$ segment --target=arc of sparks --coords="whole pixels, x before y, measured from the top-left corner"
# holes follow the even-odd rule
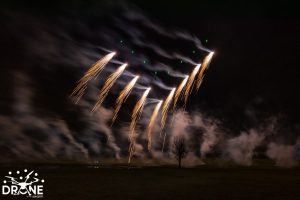
[[[114,111],[111,125],[113,125],[113,124],[115,121],[122,105],[124,103],[131,92],[135,84],[139,78],[139,76],[135,76],[124,88],[120,93],[120,94],[117,99],[115,105],[115,109]]]
[[[88,82],[94,77],[97,77],[102,71],[109,61],[113,58],[116,53],[114,52],[113,52],[106,55],[91,66],[87,72],[84,75],[77,83],[77,85],[73,91],[72,92],[70,96],[73,102],[77,104],[84,94],[87,87]]]
[[[187,84],[185,89],[183,99],[184,97],[184,107],[185,107],[189,96],[191,93],[193,86],[195,78],[201,66],[201,64],[198,64],[194,69],[188,79]]]
[[[92,110],[92,112],[95,112],[101,105],[107,96],[109,92],[109,91],[116,81],[118,79],[125,69],[127,65],[128,64],[123,64],[113,73],[109,75],[109,76],[105,82],[99,93],[99,95],[98,100],[96,104]]]
[[[198,91],[200,87],[204,77],[204,73],[205,71],[208,67],[211,61],[214,54],[214,52],[211,52],[204,58],[202,66],[198,75],[197,78],[196,91]]]
[[[161,131],[160,135],[163,132],[165,125],[168,113],[169,107],[175,92],[176,88],[173,88],[166,99],[163,105],[162,109],[161,126]],[[166,136],[166,132],[165,131],[163,140],[162,153],[164,149],[165,140]]]
[[[169,108],[171,102],[173,98],[176,88],[173,88],[164,102],[162,109],[161,127],[161,130],[163,130],[165,126],[166,121]]]
[[[149,152],[151,150],[152,142],[152,133],[154,125],[156,121],[156,119],[158,115],[158,113],[163,102],[164,101],[160,100],[155,107],[152,114],[147,128],[148,144],[148,148]]]
[[[187,81],[189,77],[189,75],[186,75],[184,79],[183,79],[181,83],[177,89],[174,96],[173,108],[173,112],[175,111],[177,103],[179,98],[182,94],[183,90],[186,85]]]
[[[142,96],[136,104],[133,110],[131,118],[131,122],[130,126],[129,135],[130,144],[129,149],[129,154],[128,163],[130,163],[131,159],[132,156],[134,151],[135,141],[134,135],[135,129],[137,122],[138,118],[139,119],[143,109],[145,102],[146,99],[151,89],[151,87],[148,87],[145,91]]]

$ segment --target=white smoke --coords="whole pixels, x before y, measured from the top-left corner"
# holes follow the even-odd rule
[[[201,128],[204,129],[202,137],[202,141],[200,149],[202,159],[203,158],[205,158],[206,154],[210,152],[211,152],[212,148],[217,144],[220,138],[221,133],[219,129],[219,126],[217,121],[209,118],[204,119],[206,118],[200,113],[196,113],[198,114],[194,114],[194,119],[193,123],[195,127]]]
[[[296,159],[296,145],[289,145],[279,144],[272,142],[268,145],[268,148],[266,154],[269,158],[275,160],[275,164],[280,167],[287,167],[287,168],[295,166],[297,164]]]
[[[248,166],[252,164],[252,159],[254,152],[255,148],[256,148],[260,145],[261,145],[264,139],[264,135],[259,134],[256,130],[252,129],[251,129],[247,132],[242,132],[239,136],[228,139],[226,143],[226,152],[231,159],[238,164]]]
[[[32,102],[35,94],[32,81],[26,75],[19,73],[15,73],[14,101],[13,105],[14,113],[10,116],[0,116],[0,129],[1,131],[0,140],[5,142],[0,143],[0,149],[2,149],[2,153],[1,161],[8,161],[12,159],[23,160],[34,160],[55,159],[86,160],[90,157],[90,153],[100,156],[104,153],[117,158],[119,157],[120,148],[116,145],[114,136],[108,124],[112,116],[112,111],[101,107],[95,115],[90,115],[90,109],[92,105],[85,100],[80,103],[81,117],[85,127],[81,132],[77,132],[71,131],[65,120],[61,116],[44,118],[37,115]],[[104,142],[100,142],[100,135],[104,136]],[[94,96],[93,91],[89,96]]]
[[[14,112],[13,116],[0,116],[1,130],[0,140],[4,141],[0,146],[2,153],[1,161],[8,161],[16,159],[21,160],[38,160],[66,158],[69,159],[76,159],[85,160],[88,156],[88,152],[86,148],[75,140],[68,127],[63,119],[44,119],[36,116],[32,108],[31,100],[33,93],[31,90],[30,81],[24,74],[16,73],[15,76],[15,103],[13,104]]]

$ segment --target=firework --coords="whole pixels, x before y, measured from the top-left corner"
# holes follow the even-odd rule
[[[176,103],[177,104],[179,98],[182,94],[183,89],[185,86],[189,77],[187,74],[177,89],[174,96],[173,109],[173,113],[176,107]]]
[[[127,65],[128,64],[123,64],[113,73],[108,76],[110,77],[108,77],[100,91],[97,103],[96,104],[92,110],[92,112],[96,111],[101,105],[107,96],[109,91],[115,82],[123,72],[125,69]]]
[[[215,52],[210,52],[204,59],[203,63],[197,78],[196,91],[198,91],[200,87],[204,77],[204,73],[205,71],[208,67],[211,61],[212,57],[214,53]]]
[[[173,88],[164,102],[162,109],[161,127],[161,130],[163,130],[166,122],[168,112],[170,104],[173,98],[175,91],[176,88]]]
[[[148,144],[148,148],[149,152],[151,150],[152,142],[152,132],[154,124],[155,124],[158,113],[163,101],[161,100],[160,100],[154,109],[150,119],[149,124],[147,128]]]
[[[124,88],[120,93],[120,94],[117,99],[115,105],[115,109],[113,115],[112,122],[112,126],[115,121],[117,117],[119,111],[122,105],[126,100],[130,93],[131,93],[132,89],[139,78],[139,76],[135,76]]]
[[[131,118],[132,120],[130,127],[130,130],[134,130],[136,125],[137,121],[139,118],[141,114],[141,112],[145,103],[145,101],[151,89],[150,87],[148,88],[147,88],[140,99],[136,104],[133,110]]]
[[[129,151],[129,157],[128,162],[129,164],[134,151],[134,147],[135,143],[134,138],[135,126],[136,128],[137,121],[140,117],[142,111],[145,103],[145,101],[151,89],[150,87],[146,89],[142,96],[136,104],[133,110],[131,118],[131,121],[129,135],[130,144]]]
[[[192,90],[194,82],[194,80],[201,66],[201,64],[198,64],[194,69],[191,74],[189,78],[188,79],[185,90],[184,94],[183,98],[184,96],[184,107],[185,107],[189,96]]]
[[[173,88],[168,96],[165,101],[162,108],[161,126],[161,131],[160,135],[163,131],[165,126],[166,121],[169,108],[171,102],[175,92],[176,88]],[[165,140],[166,135],[166,131],[164,134],[164,136],[162,149],[162,153],[163,152]]]
[[[91,66],[89,69],[80,80],[79,80],[77,85],[73,91],[70,96],[72,98],[73,102],[77,104],[83,95],[87,87],[88,82],[94,77],[97,77],[101,72],[104,68],[107,63],[112,59],[115,54],[115,52],[113,52],[106,55]]]

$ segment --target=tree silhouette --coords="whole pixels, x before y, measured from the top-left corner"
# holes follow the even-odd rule
[[[184,158],[187,153],[186,142],[185,138],[182,136],[176,136],[173,141],[173,152],[175,156],[178,161],[178,168],[181,168],[181,162],[183,158]]]

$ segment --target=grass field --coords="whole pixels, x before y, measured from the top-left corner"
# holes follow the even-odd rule
[[[247,167],[242,167],[231,165],[224,166],[214,165],[204,165],[192,168],[186,168],[180,169],[170,166],[159,166],[151,167],[138,165],[129,169],[124,165],[117,164],[113,165],[103,165],[99,167],[91,165],[74,165],[69,164],[59,165],[53,165],[9,166],[3,166],[0,168],[1,172],[1,178],[5,176],[9,170],[14,170],[26,168],[36,170],[45,179],[44,190],[44,199],[77,199],[84,200],[88,199],[135,200],[149,199],[154,200],[159,199],[168,200],[187,199],[208,200],[219,199],[223,200],[230,199],[268,199],[277,200],[300,199],[300,168],[288,169],[282,169],[266,165]]]

